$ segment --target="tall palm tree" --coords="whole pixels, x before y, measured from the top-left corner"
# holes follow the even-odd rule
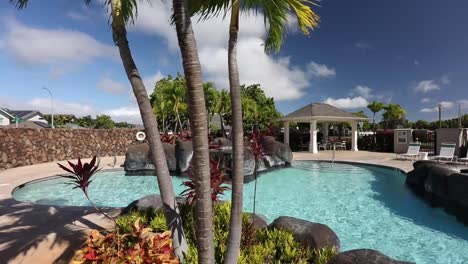
[[[386,105],[385,104],[381,102],[373,101],[372,103],[367,106],[367,107],[373,114],[373,121],[374,139],[374,146],[376,143],[376,132],[375,119],[376,113],[377,113],[385,108]]]
[[[193,175],[193,181],[195,185],[196,197],[194,208],[194,216],[195,232],[197,241],[198,257],[198,263],[214,263],[213,223],[210,178],[208,138],[206,111],[200,62],[199,60],[196,42],[187,5],[187,0],[173,0],[173,21],[176,27],[178,42],[182,57],[183,67],[186,80],[188,105],[189,107],[190,125],[192,133],[193,153],[192,163]]]
[[[111,23],[114,42],[115,42],[119,49],[121,60],[131,85],[138,104],[141,116],[152,154],[152,161],[155,166],[158,183],[164,206],[164,213],[169,227],[172,232],[173,243],[175,254],[181,259],[187,250],[187,244],[182,226],[182,222],[176,202],[171,178],[168,168],[159,133],[157,123],[149,99],[146,89],[132,56],[128,43],[126,31],[126,24],[133,21],[135,12],[137,8],[137,4],[136,0],[106,0],[105,4],[110,6],[112,22]],[[19,9],[25,8],[29,0],[10,0],[10,3],[14,3]],[[84,0],[86,4],[90,4],[91,0]]]
[[[213,15],[217,15],[224,10],[231,9],[231,13],[229,29],[228,56],[228,66],[230,86],[231,106],[233,153],[232,184],[232,195],[231,220],[226,259],[225,263],[237,263],[240,250],[242,219],[243,174],[244,168],[243,164],[244,160],[243,153],[243,134],[241,93],[237,60],[237,47],[239,27],[239,17],[241,9],[241,5],[240,0],[200,0],[191,2],[191,10],[192,14],[197,13],[201,14],[204,19],[208,18]],[[256,11],[262,10],[265,16],[265,23],[269,23],[269,30],[265,45],[265,51],[269,52],[273,50],[278,52],[283,42],[283,38],[286,28],[288,15],[292,9],[295,12],[299,26],[302,32],[307,35],[309,31],[318,25],[319,18],[312,10],[308,4],[312,4],[311,0],[243,0],[243,9]]]

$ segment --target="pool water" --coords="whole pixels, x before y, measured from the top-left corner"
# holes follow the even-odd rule
[[[335,164],[307,161],[293,162],[292,168],[279,169],[261,175],[257,182],[257,212],[266,216],[271,223],[277,216],[285,215],[326,224],[336,232],[341,241],[342,251],[359,248],[369,248],[378,250],[396,259],[415,262],[419,264],[446,263],[451,264],[468,263],[468,228],[457,222],[455,218],[438,209],[431,208],[409,191],[404,185],[405,175],[398,170],[365,165]],[[156,178],[152,176],[124,176],[123,171],[99,172],[89,188],[89,195],[98,206],[123,207],[135,200],[149,194],[159,193]],[[62,178],[52,178],[48,180],[34,182],[16,190],[12,196],[17,200],[43,204],[85,206],[89,204],[79,189],[72,190],[70,185],[65,185],[66,180]],[[254,185],[252,181],[244,186],[244,207],[246,211],[252,211],[253,189]],[[173,177],[173,184],[177,194],[183,191],[182,178]],[[230,193],[226,193],[224,199],[230,199]]]

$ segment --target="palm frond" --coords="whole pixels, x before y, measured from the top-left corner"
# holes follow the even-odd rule
[[[265,44],[265,50],[267,53],[273,51],[278,52],[284,42],[284,38],[287,32],[287,24],[289,16],[294,12],[298,22],[298,24],[302,32],[307,35],[309,31],[318,26],[319,16],[312,10],[311,5],[317,6],[315,3],[309,0],[244,0],[243,10],[247,10],[256,14],[262,11],[264,15],[264,23],[269,25],[269,30]]]
[[[26,8],[29,1],[27,0],[10,0],[9,2],[14,5],[15,5],[16,8],[21,9]]]
[[[189,1],[188,5],[190,16],[196,15],[200,15],[199,20],[206,20],[211,18],[216,17],[222,13],[224,18],[231,7],[230,0],[198,0],[194,1]],[[241,1],[237,0],[235,1]]]

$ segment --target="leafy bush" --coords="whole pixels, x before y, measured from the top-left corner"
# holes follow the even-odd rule
[[[82,249],[78,251],[75,257],[75,263],[169,263],[179,263],[178,259],[173,253],[171,235],[170,230],[163,233],[152,233],[151,228],[147,228],[141,221],[141,218],[137,218],[130,232],[124,234],[120,234],[116,232],[112,232],[105,235],[94,229],[90,234]]]
[[[336,254],[335,249],[324,248],[319,250],[313,250],[302,247],[299,243],[294,240],[292,233],[282,230],[255,230],[249,220],[249,214],[244,213],[242,220],[242,232],[241,249],[239,263],[304,263],[325,264],[330,258]],[[215,204],[213,221],[214,227],[215,263],[223,263],[227,248],[231,207],[230,203],[223,202]],[[146,227],[155,232],[163,232],[167,230],[165,217],[162,212],[149,210],[150,211],[134,211],[117,219],[117,225],[120,231],[126,234],[134,232],[134,223],[137,219],[142,226]],[[188,204],[184,204],[179,207],[189,248],[184,260],[186,264],[198,263],[195,232],[194,231],[192,207]],[[128,239],[132,244],[136,243],[133,239]]]

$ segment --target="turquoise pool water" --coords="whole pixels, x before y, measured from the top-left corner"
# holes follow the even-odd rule
[[[271,221],[282,215],[286,215],[326,224],[332,228],[339,236],[343,251],[358,248],[370,248],[379,250],[385,254],[400,260],[412,261],[421,264],[443,263],[452,264],[468,263],[468,228],[457,222],[455,218],[438,209],[431,208],[411,193],[404,185],[405,175],[397,170],[364,165],[336,164],[332,167],[330,163],[305,161],[294,163],[291,168],[281,169],[261,175],[257,183],[257,212],[263,214]],[[134,200],[149,194],[158,193],[156,178],[151,176],[124,176],[122,171],[100,172],[89,188],[90,197],[100,206],[119,207],[125,206]],[[43,204],[84,206],[88,204],[81,192],[68,186],[63,178],[52,178],[48,180],[34,182],[16,190],[12,196],[17,200]],[[246,211],[252,211],[253,189],[253,182],[245,184],[244,207]],[[184,179],[173,177],[173,183],[177,194],[184,190],[180,185]],[[230,193],[226,193],[226,199],[230,199]]]

